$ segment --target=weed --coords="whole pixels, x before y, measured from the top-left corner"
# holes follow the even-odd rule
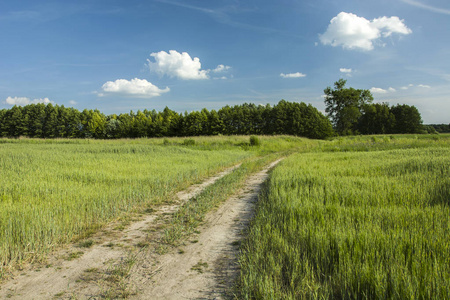
[[[141,241],[137,243],[136,246],[136,247],[140,248],[144,248],[149,246],[151,244],[147,241]]]
[[[191,267],[191,270],[196,271],[199,273],[204,273],[204,271],[208,268],[208,264],[207,262],[203,262],[201,259],[197,264]]]
[[[86,241],[79,242],[77,246],[80,248],[89,248],[93,246],[94,245],[94,241],[92,240],[84,240]]]
[[[70,261],[78,258],[82,256],[85,253],[82,251],[78,251],[76,252],[71,252],[66,258],[66,260]]]

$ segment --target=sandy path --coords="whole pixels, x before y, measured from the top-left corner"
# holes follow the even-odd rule
[[[219,207],[217,211],[212,212],[207,216],[205,224],[201,227],[197,236],[191,237],[186,246],[165,255],[159,258],[159,263],[153,267],[153,271],[147,272],[147,276],[141,272],[133,272],[133,279],[140,288],[138,292],[132,299],[223,299],[228,297],[229,289],[238,274],[237,258],[239,243],[242,238],[242,234],[253,214],[255,203],[262,184],[267,178],[269,170],[279,162],[278,160],[263,170],[251,176],[246,183],[245,187]]]
[[[56,253],[49,258],[45,265],[39,266],[34,265],[14,274],[12,279],[0,285],[0,299],[98,299],[96,295],[102,294],[117,282],[107,282],[114,267],[129,257],[132,250],[140,242],[145,245],[152,236],[157,239],[158,227],[185,202],[199,193],[205,188],[232,171],[240,165],[236,165],[210,178],[200,184],[191,186],[187,190],[178,192],[175,203],[158,207],[156,211],[139,220],[132,223],[124,230],[116,229],[117,224],[112,224],[89,239],[94,241],[94,246],[87,248],[81,248],[73,245]],[[69,260],[71,256],[75,258]]]
[[[279,162],[276,161],[262,171],[252,175],[246,183],[245,187],[207,216],[204,225],[199,229],[199,233],[191,237],[184,246],[173,249],[163,255],[158,254],[158,240],[163,232],[162,228],[181,205],[199,193],[206,187],[232,171],[239,166],[228,169],[198,185],[192,186],[188,189],[177,194],[177,200],[173,203],[158,207],[156,211],[146,215],[139,220],[135,220],[123,230],[115,228],[116,224],[112,224],[91,238],[95,242],[91,248],[80,248],[74,245],[58,252],[47,260],[46,265],[30,267],[14,274],[12,279],[0,285],[0,299],[95,299],[128,297],[134,299],[224,299],[238,272],[237,259],[239,243],[242,237],[242,231],[246,228],[253,213],[254,207],[261,185],[267,177],[268,170]],[[126,264],[131,256],[134,264],[129,274],[123,278],[115,275],[122,265]],[[67,258],[71,256],[76,256],[71,261]]]

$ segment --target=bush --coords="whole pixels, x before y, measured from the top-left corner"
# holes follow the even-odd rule
[[[260,146],[261,144],[260,139],[256,136],[250,136],[250,146]]]
[[[191,146],[196,144],[196,141],[193,139],[185,139],[183,143],[183,145],[187,146]]]

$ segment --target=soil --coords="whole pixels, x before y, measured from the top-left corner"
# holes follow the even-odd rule
[[[252,216],[260,187],[268,175],[268,171],[280,161],[278,160],[260,172],[252,175],[246,182],[244,187],[221,205],[218,209],[208,214],[202,227],[180,247],[170,248],[158,243],[164,231],[164,227],[180,206],[220,178],[233,171],[237,166],[226,170],[203,182],[177,194],[176,200],[159,207],[127,225],[117,223],[111,224],[87,240],[58,251],[49,257],[44,264],[34,264],[13,273],[10,279],[0,285],[0,299],[99,299],[110,298],[153,299],[226,299],[232,297],[232,286],[239,272],[237,258],[240,242]]]

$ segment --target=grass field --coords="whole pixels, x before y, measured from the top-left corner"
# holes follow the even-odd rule
[[[250,228],[248,240],[243,244],[240,262],[242,268],[238,286],[240,298],[249,299],[448,299],[450,294],[450,140],[447,136],[384,136],[340,138],[323,145],[317,152],[293,155],[274,170],[261,196],[256,216]]]
[[[242,166],[205,191],[193,201],[182,207],[165,231],[166,243],[177,244],[176,239],[194,230],[208,210],[236,190],[247,176],[281,155],[290,155],[273,172],[263,191],[246,241],[242,244],[241,269],[237,293],[241,299],[448,299],[450,294],[450,135],[396,135],[336,138],[330,141],[318,141],[286,136],[253,138],[254,147],[247,136],[120,140],[76,140],[0,139],[0,280],[4,271],[18,266],[22,263],[40,259],[59,246],[88,236],[109,222],[151,209],[155,205],[171,199],[176,192],[227,167],[243,162]]]
[[[109,222],[120,217],[125,218],[132,212],[141,212],[163,201],[169,200],[178,191],[227,167],[254,157],[274,153],[284,152],[295,147],[308,147],[316,142],[298,138],[286,137],[260,137],[263,146],[257,147],[250,146],[249,137],[236,136],[234,137],[213,137],[123,140],[106,141],[96,140],[76,140],[0,139],[0,279],[4,270],[24,262],[39,259],[59,245],[87,236]]]

